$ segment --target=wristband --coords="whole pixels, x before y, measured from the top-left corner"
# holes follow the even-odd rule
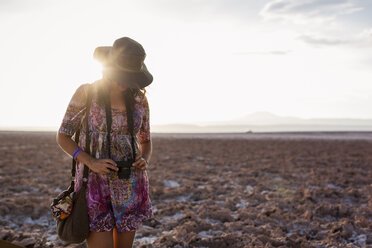
[[[77,156],[81,151],[82,153],[82,150],[79,146],[74,152],[73,154],[73,158],[75,161]]]
[[[75,154],[75,158],[74,158],[76,161],[77,156],[81,151],[82,153],[82,150],[80,150]]]
[[[75,157],[76,152],[77,152],[82,149],[80,147],[76,147],[78,148],[73,152],[72,156]]]
[[[81,152],[82,152],[81,148],[80,150],[76,152],[74,159],[75,161],[77,157],[77,155]]]

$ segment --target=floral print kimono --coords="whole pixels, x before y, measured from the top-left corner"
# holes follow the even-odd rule
[[[118,233],[136,230],[141,225],[143,221],[152,217],[152,207],[149,195],[149,187],[147,170],[134,169],[129,179],[119,179],[116,171],[111,171],[106,175],[102,175],[89,170],[86,198],[90,223],[90,231],[100,232],[109,231],[116,227]],[[97,159],[109,158],[107,144],[107,133],[105,107],[97,103],[97,87],[93,87],[93,96],[88,120],[89,126],[89,134],[91,155]],[[126,113],[116,109],[111,109],[112,113],[111,142],[111,160],[129,160],[132,156],[131,137],[127,128],[127,118]],[[79,86],[73,95],[69,103],[58,132],[72,136],[79,127],[85,116],[86,103],[88,87],[97,85],[100,81],[99,80],[91,84],[87,83]],[[133,121],[134,129],[136,154],[142,153],[140,143],[150,141],[149,108],[146,96],[142,92],[135,97],[135,101]],[[84,165],[77,161],[76,165],[75,188],[75,193],[81,187],[82,183]],[[84,150],[86,137],[85,124],[81,128],[78,146]]]

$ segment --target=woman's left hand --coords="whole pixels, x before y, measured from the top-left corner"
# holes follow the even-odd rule
[[[142,157],[142,154],[140,154],[136,156],[136,160],[132,165],[138,169],[145,170],[147,169],[148,164],[146,160]]]

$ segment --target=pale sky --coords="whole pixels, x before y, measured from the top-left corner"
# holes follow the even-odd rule
[[[147,87],[151,124],[182,123],[199,123],[209,121],[221,121],[241,117],[257,111],[266,111],[279,115],[309,118],[372,118],[372,0],[169,0],[106,1],[91,0],[0,0],[0,69],[0,126],[54,126],[59,127],[70,99],[79,85],[99,79],[101,75],[99,64],[91,57],[96,46],[111,45],[115,39],[125,36],[135,39],[143,45],[147,53],[145,64],[154,77],[153,83]]]

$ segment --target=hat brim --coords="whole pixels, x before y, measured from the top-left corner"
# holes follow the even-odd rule
[[[96,48],[93,54],[93,58],[102,63],[102,64],[106,64],[108,61],[108,56],[112,48],[112,46],[101,46]]]
[[[130,88],[134,88],[138,89],[143,88],[151,84],[153,80],[153,76],[148,70],[144,63],[139,71],[124,70],[115,66],[110,63],[109,59],[109,55],[112,47],[108,46],[102,46],[96,48],[94,52],[93,57],[103,64],[103,74],[109,78],[119,83],[120,84],[128,86]]]

